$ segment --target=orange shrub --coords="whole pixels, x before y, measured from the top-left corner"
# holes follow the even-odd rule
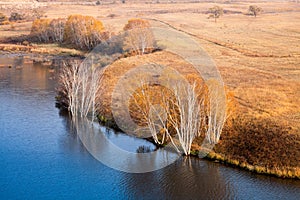
[[[142,55],[142,54],[151,52],[154,48],[154,43],[155,43],[153,34],[150,28],[150,24],[147,20],[139,19],[130,19],[126,25],[124,26],[123,30],[126,31],[125,44],[124,49],[132,53]]]
[[[137,18],[132,19],[128,20],[127,24],[124,26],[123,30],[125,31],[137,28],[148,28],[150,27],[150,23],[146,20]]]

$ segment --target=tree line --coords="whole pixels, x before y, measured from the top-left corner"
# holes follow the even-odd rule
[[[33,21],[30,35],[30,39],[32,42],[49,43],[57,43],[61,45],[68,45],[81,50],[90,50],[92,49],[101,43],[116,35],[115,33],[110,30],[105,28],[102,22],[90,16],[76,15],[71,15],[66,19],[62,18],[52,19],[37,19]],[[150,24],[147,20],[139,19],[130,19],[123,29],[125,33],[124,36],[123,49],[133,52],[136,54],[144,54],[148,48],[154,46],[154,38],[150,29]]]
[[[107,34],[101,21],[98,20],[90,16],[76,15],[71,15],[66,19],[62,18],[54,19],[38,19],[34,20],[32,26],[30,35],[31,40],[37,42],[43,42],[47,43],[51,42],[61,44],[68,44],[73,46],[76,48],[84,50],[90,50],[102,41],[107,39]]]

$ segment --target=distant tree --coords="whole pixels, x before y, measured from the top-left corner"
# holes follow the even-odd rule
[[[104,28],[102,22],[98,20],[93,17],[89,16],[76,15],[72,15],[68,17],[65,27],[65,31],[64,36],[67,43],[75,45],[77,48],[86,50],[91,49],[94,47],[102,41],[107,39],[107,35],[104,31]]]
[[[133,19],[128,20],[127,24],[124,26],[123,30],[128,31],[126,30],[130,30],[136,28],[148,28],[150,27],[150,23],[146,20],[137,18]]]
[[[98,0],[97,2],[96,0],[96,5],[101,5],[101,2]]]
[[[144,54],[145,53],[147,49],[152,49],[154,46],[154,37],[152,32],[150,28],[150,24],[147,20],[139,19],[130,19],[126,25],[124,26],[123,30],[126,31],[125,46],[125,48],[130,50],[140,55]]]
[[[9,19],[2,13],[0,13],[0,25],[1,25],[6,21]]]
[[[218,18],[223,15],[223,8],[222,8],[218,6],[215,6],[209,9],[209,14],[210,12],[209,18],[214,18],[215,20],[215,22],[217,22],[217,18]]]
[[[251,15],[255,16],[255,17],[262,12],[262,8],[259,7],[255,5],[250,5],[248,10],[250,14]]]

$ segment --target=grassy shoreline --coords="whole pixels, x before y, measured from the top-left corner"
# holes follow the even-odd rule
[[[212,151],[206,157],[206,159],[214,161],[218,161],[222,163],[227,164],[231,166],[246,170],[248,171],[266,175],[275,176],[281,178],[287,178],[300,179],[300,169],[298,168],[282,168],[284,169],[276,168],[269,168],[264,166],[252,165],[245,162],[242,162],[236,159],[233,159],[228,156],[218,153],[216,153]]]
[[[205,159],[211,161],[216,162],[240,169],[260,174],[282,178],[299,179],[300,181],[300,168],[296,167],[272,167],[274,168],[269,167],[256,165],[252,165],[242,160],[231,158],[232,157],[229,153],[228,155],[220,153],[215,152],[215,150],[213,150],[207,154],[203,159]],[[103,125],[119,131],[122,131],[116,124],[113,119],[108,119],[103,116],[98,116],[99,123]],[[198,143],[196,146],[192,146],[191,153],[192,154],[188,155],[196,158],[199,158],[198,153],[200,149]],[[145,139],[158,147],[156,148],[160,148],[164,146],[156,144],[152,138]]]
[[[253,172],[263,174],[284,178],[289,178],[300,179],[300,169],[291,167],[269,167],[249,164],[249,163],[239,159],[233,158],[230,153],[225,150],[223,153],[211,152],[207,155],[205,159],[216,161],[233,166]],[[10,53],[16,53],[20,52],[25,53],[32,53],[43,56],[49,55],[54,56],[60,56],[83,57],[87,54],[84,52],[72,49],[60,47],[56,45],[51,44],[45,45],[46,44],[40,45],[34,45],[30,46],[15,44],[0,44],[0,50]],[[118,128],[115,124],[112,119],[106,119],[105,117],[101,120],[99,119],[100,122],[110,127],[114,128]],[[193,153],[192,156],[198,157],[196,153],[200,149],[196,148],[192,148]]]
[[[9,43],[3,43],[1,44],[0,45],[0,51],[8,52],[9,53],[29,53],[45,55],[58,56],[63,56],[80,57],[84,57],[86,53],[86,52],[74,49],[62,47],[56,44],[34,44],[28,45]]]

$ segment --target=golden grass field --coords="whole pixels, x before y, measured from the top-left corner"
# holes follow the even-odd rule
[[[204,3],[148,4],[143,3],[109,4],[97,6],[72,4],[60,4],[50,3],[44,8],[47,18],[66,17],[71,14],[80,14],[93,16],[101,20],[107,28],[116,32],[121,30],[128,19],[137,17],[155,19],[192,36],[209,54],[214,60],[228,89],[234,93],[234,99],[238,101],[235,116],[241,116],[245,119],[268,120],[273,124],[287,128],[286,134],[296,135],[292,142],[284,136],[282,139],[283,143],[277,148],[287,149],[286,153],[294,155],[274,155],[279,158],[283,156],[283,160],[293,159],[293,167],[300,167],[300,142],[299,138],[300,134],[300,3],[286,2],[266,2],[260,3],[234,2],[229,4]],[[11,36],[17,36],[30,33],[31,21],[0,26],[0,39]],[[208,19],[207,9],[215,5],[221,6],[227,12],[215,23],[213,19]],[[248,6],[252,4],[262,7],[263,13],[255,17],[247,15]],[[221,143],[220,152],[224,154],[224,149]],[[8,10],[0,10],[0,12],[8,14]],[[155,53],[152,57],[156,57],[162,53]],[[255,165],[257,161],[248,162]],[[265,155],[265,159],[273,159]],[[288,151],[291,147],[295,151]],[[124,61],[129,63],[130,58]]]

